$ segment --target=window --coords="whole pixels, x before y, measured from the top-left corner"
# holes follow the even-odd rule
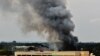
[[[21,56],[25,56],[27,55],[23,55]]]
[[[28,56],[32,56],[30,55],[25,55]]]
[[[18,55],[16,56],[20,56],[22,55]]]
[[[31,55],[34,56],[43,56],[41,55]]]

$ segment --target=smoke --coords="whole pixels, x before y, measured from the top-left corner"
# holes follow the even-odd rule
[[[10,10],[15,12],[16,10],[16,12],[21,14],[20,15],[19,21],[21,25],[22,31],[27,34],[28,33],[34,31],[38,32],[40,35],[44,35],[44,37],[46,33],[47,35],[48,33],[47,40],[49,43],[49,45],[50,49],[55,50],[62,50],[68,46],[68,45],[72,45],[74,46],[78,40],[77,39],[77,38],[72,35],[71,32],[72,31],[74,31],[74,28],[75,26],[71,19],[72,16],[70,12],[67,8],[66,4],[66,0],[0,0],[1,3],[1,1],[3,2],[8,2],[6,3],[2,3],[5,4],[9,5],[6,7],[2,7],[6,10],[6,9],[10,9]],[[9,6],[11,7],[8,8],[8,6]],[[11,10],[12,9],[14,10]]]

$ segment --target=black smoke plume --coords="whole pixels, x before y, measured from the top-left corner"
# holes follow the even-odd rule
[[[49,34],[48,39],[47,39],[49,43],[49,47],[54,50],[66,50],[68,48],[69,50],[71,46],[72,47],[75,48],[76,42],[79,40],[71,34],[71,31],[73,31],[75,26],[71,19],[69,19],[73,16],[71,15],[69,10],[67,10],[66,4],[66,0],[26,0],[27,5],[28,4],[27,6],[31,9],[28,9],[28,14],[26,10],[25,12],[27,13],[24,13],[24,19],[23,19],[25,22],[26,23],[25,26],[29,26],[25,28],[30,30],[31,31],[35,31],[33,30],[37,31],[42,34],[42,32],[48,33]]]
[[[69,10],[68,11],[66,4],[67,6],[66,0],[5,0],[2,2],[8,2],[8,5],[13,7],[9,8],[12,9],[13,9],[20,13],[20,20],[22,27],[23,32],[27,33],[30,32],[35,31],[39,33],[41,35],[45,36],[47,33],[47,40],[49,44],[49,48],[53,50],[71,50],[71,47],[73,48],[72,50],[77,48],[76,47],[78,41],[77,37],[74,37],[71,33],[71,31],[74,31],[75,26],[71,19],[72,16]],[[15,8],[14,5],[16,5],[16,7],[16,8]],[[18,8],[20,9],[16,9],[17,8]]]

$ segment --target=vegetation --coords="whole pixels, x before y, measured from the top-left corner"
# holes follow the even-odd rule
[[[11,42],[1,42],[0,45],[0,55],[5,55],[5,54],[9,56],[10,55],[14,55],[15,48],[13,47],[18,46],[33,46],[33,45],[39,48],[40,46],[43,47],[47,47],[48,49],[48,44],[46,43],[19,43],[15,41]],[[100,56],[100,43],[78,43],[77,46],[77,50],[75,51],[90,51],[90,53],[94,53],[96,56]],[[28,48],[31,49],[33,48]],[[72,47],[72,49],[73,49],[73,48]]]
[[[89,51],[91,52],[89,53],[93,53],[97,56],[100,56],[100,43],[79,43],[78,46],[79,49],[77,50]]]

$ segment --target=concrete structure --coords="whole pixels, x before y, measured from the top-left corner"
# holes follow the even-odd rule
[[[90,55],[91,56],[95,56],[92,52]]]
[[[15,51],[15,56],[53,56],[51,55],[56,56],[90,56],[89,52],[87,51],[46,51],[42,52],[38,51],[31,51],[25,52],[21,51],[17,51],[16,53]]]

